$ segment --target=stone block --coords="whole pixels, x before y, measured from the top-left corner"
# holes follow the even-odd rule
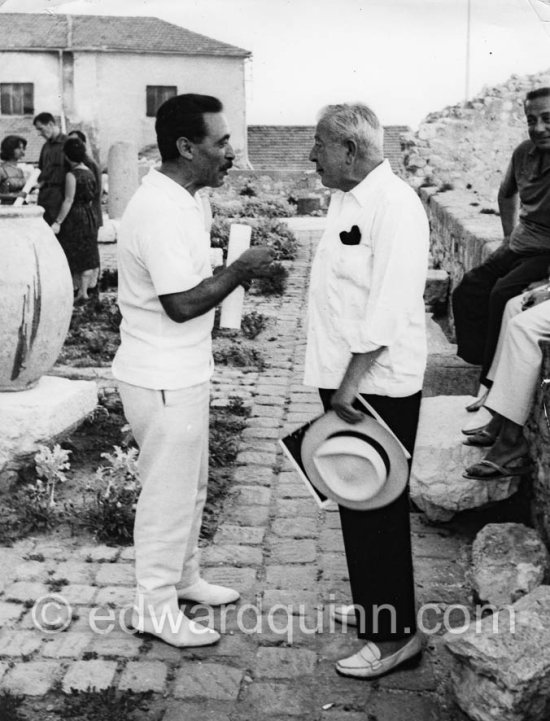
[[[61,436],[81,423],[97,405],[97,387],[94,381],[72,381],[67,379],[49,376],[43,376],[35,387],[25,391],[0,393],[0,490],[5,490],[11,481],[14,469],[30,454],[34,454],[40,444]]]
[[[205,549],[202,555],[202,562],[204,566],[213,565],[226,565],[230,563],[234,565],[245,566],[259,566],[262,562],[262,549],[253,546],[224,544],[214,544]]]
[[[275,535],[283,537],[304,538],[313,538],[317,537],[317,521],[315,517],[294,516],[289,518],[282,517],[278,517],[274,519],[271,530]]]
[[[271,542],[270,557],[272,563],[290,564],[305,563],[309,563],[314,561],[316,557],[316,552],[315,541],[310,539],[296,540],[298,539],[284,540],[278,539]]]
[[[11,631],[4,630],[0,636],[0,656],[27,656],[37,650],[42,644],[42,637],[37,633],[32,631],[10,630]]]
[[[42,696],[50,691],[57,678],[60,671],[60,663],[53,661],[32,661],[17,664],[7,673],[2,683],[2,689],[17,695]]]
[[[266,583],[270,588],[279,589],[302,589],[306,590],[310,589],[315,585],[317,578],[316,568],[311,564],[307,566],[299,565],[294,566],[278,565],[268,565],[266,568]]]
[[[135,572],[132,564],[120,563],[108,563],[101,565],[96,577],[96,584],[101,585],[135,586]]]
[[[62,682],[62,688],[64,693],[70,693],[72,689],[83,691],[91,690],[94,691],[100,691],[109,688],[113,681],[117,665],[115,661],[102,660],[89,660],[77,661],[70,666]]]
[[[167,665],[159,661],[139,661],[137,662],[129,662],[125,668],[122,675],[118,686],[120,690],[130,690],[137,693],[146,692],[150,691],[160,693],[164,690],[168,671]]]
[[[193,660],[177,670],[172,693],[177,698],[187,698],[200,697],[217,700],[236,700],[238,695],[243,674],[242,670],[221,664],[207,663],[197,664]]]
[[[550,586],[540,586],[511,606],[472,624],[462,634],[447,633],[444,637],[445,643],[453,658],[451,669],[452,690],[457,702],[467,715],[476,721],[546,721],[550,716],[550,696],[546,691],[550,686]]]
[[[442,309],[446,306],[448,298],[450,281],[448,273],[444,270],[438,270],[431,268],[428,271],[424,294],[424,301],[426,305],[432,308],[440,308]]]
[[[535,530],[518,523],[487,524],[477,535],[472,546],[472,579],[475,592],[481,600],[497,606],[504,606],[515,602],[538,586],[542,584],[549,565],[548,551]]]
[[[12,603],[4,601],[0,601],[0,627],[6,626],[11,624],[18,620],[21,616],[23,614],[24,608],[20,603]]]
[[[88,647],[93,637],[91,630],[90,633],[79,632],[61,633],[47,639],[41,652],[44,657],[53,658],[79,658],[84,650]]]
[[[249,526],[240,526],[223,523],[218,529],[214,539],[214,543],[219,544],[230,544],[253,545],[258,545],[262,543],[265,533],[265,529],[259,527]]]
[[[310,650],[278,647],[274,648],[259,648],[257,655],[254,668],[256,678],[287,678],[292,679],[298,676],[311,676],[315,668],[317,657],[315,653]]]
[[[482,481],[470,480],[463,477],[464,468],[482,459],[486,449],[464,445],[461,430],[470,418],[465,406],[473,400],[471,396],[442,396],[423,399],[422,403],[410,484],[410,495],[415,504],[433,521],[448,521],[459,511],[478,507],[508,498],[517,491],[520,481],[516,478],[494,481]]]

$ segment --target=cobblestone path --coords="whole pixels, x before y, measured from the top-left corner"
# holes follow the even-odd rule
[[[256,304],[254,308],[273,317],[261,348],[269,363],[266,371],[243,378],[240,386],[252,410],[242,437],[233,487],[212,544],[203,550],[204,576],[209,580],[234,586],[242,591],[242,602],[212,616],[214,623],[224,634],[217,647],[182,651],[123,631],[117,613],[132,600],[134,583],[132,549],[26,540],[0,551],[0,688],[35,697],[37,704],[71,689],[111,687],[155,692],[163,721],[240,721],[299,719],[315,721],[455,721],[463,718],[450,703],[445,688],[445,660],[440,633],[429,633],[423,661],[415,670],[399,672],[372,683],[337,676],[333,662],[361,647],[353,632],[330,622],[327,610],[331,602],[351,602],[337,511],[320,511],[278,447],[277,438],[321,412],[316,393],[302,385],[304,345],[303,318],[310,260],[316,233],[300,232],[300,256],[292,265],[288,291],[280,301]],[[427,525],[420,514],[413,513],[414,551],[419,604],[431,604],[431,620],[440,619],[452,604],[469,604],[464,578],[469,545],[461,535],[447,528]],[[51,593],[57,578],[70,582],[59,591],[74,610],[73,620],[64,631],[49,634],[38,629],[42,607],[32,604]],[[216,399],[234,389],[234,371],[222,370],[215,383]]]

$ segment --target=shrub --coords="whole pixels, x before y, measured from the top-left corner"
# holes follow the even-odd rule
[[[288,217],[295,215],[295,208],[285,201],[277,199],[269,199],[249,198],[244,202],[242,210],[242,217],[247,217],[256,218],[263,217],[267,218]]]
[[[252,197],[256,197],[257,196],[257,192],[253,186],[248,182],[239,190],[239,195],[244,196]]]
[[[211,228],[211,247],[222,248],[224,251],[224,257],[226,257],[230,231],[230,222],[224,218],[214,218]]]
[[[3,721],[25,721],[26,717],[20,709],[20,708],[24,701],[24,697],[12,694],[9,690],[2,690],[0,693],[0,718]]]
[[[256,311],[251,312],[243,315],[241,322],[241,331],[245,337],[252,340],[265,328],[267,320],[265,315]]]
[[[295,235],[284,222],[273,220],[264,220],[252,229],[251,245],[264,245],[269,247],[274,251],[276,261],[295,259],[297,254],[297,241]]]
[[[137,717],[143,718],[142,714],[147,711],[147,717],[151,718],[149,710],[149,701],[152,696],[152,692],[134,692],[129,690],[119,691],[112,687],[98,691],[94,690],[80,691],[71,688],[71,694],[65,697],[63,702],[62,719],[78,719],[78,721],[104,721],[108,719],[115,719],[119,721],[136,721]]]
[[[288,273],[287,269],[280,263],[272,263],[273,275],[269,277],[264,277],[256,279],[252,282],[255,288],[261,295],[282,295],[286,288]]]
[[[254,367],[262,371],[265,367],[265,362],[260,352],[255,348],[234,341],[229,344],[214,350],[213,355],[215,363],[226,365],[231,365],[239,367]]]

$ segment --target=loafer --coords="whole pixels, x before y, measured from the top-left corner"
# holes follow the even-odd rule
[[[356,628],[357,625],[357,620],[354,605],[337,604],[330,608],[330,617],[339,623]]]
[[[233,589],[219,585],[208,583],[205,579],[200,579],[197,582],[185,588],[176,587],[178,600],[190,602],[214,607],[233,603],[240,598],[239,592]]]
[[[359,678],[377,678],[405,665],[416,665],[420,659],[422,648],[422,643],[419,635],[415,634],[400,650],[382,659],[380,650],[375,643],[369,642],[357,653],[336,663],[336,671],[342,675]]]

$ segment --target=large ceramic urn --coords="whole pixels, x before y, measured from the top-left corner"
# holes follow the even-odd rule
[[[42,217],[43,209],[38,206],[26,207],[0,206],[0,391],[15,391],[29,389],[38,382],[39,378],[51,369],[58,357],[68,331],[73,305],[73,289],[71,275],[65,255],[55,235]]]

